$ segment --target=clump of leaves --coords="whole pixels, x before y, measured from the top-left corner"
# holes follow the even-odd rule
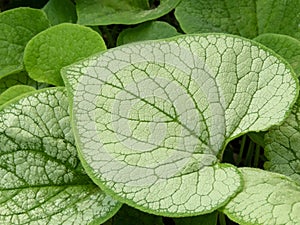
[[[298,24],[300,5],[296,0],[284,3],[273,1],[219,1],[193,0],[135,1],[59,0],[49,0],[42,8],[18,7],[18,3],[13,1],[2,5],[4,11],[0,13],[0,57],[0,101],[0,224],[103,224],[108,225],[131,224],[192,224],[253,224],[272,225],[300,223],[300,188],[299,183],[300,167],[298,110],[298,82],[300,46]]]

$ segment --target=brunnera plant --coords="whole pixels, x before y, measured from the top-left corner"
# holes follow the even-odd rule
[[[298,25],[300,5],[298,1],[283,2],[271,0],[234,1],[179,0],[143,1],[51,0],[36,8],[30,0],[25,7],[16,1],[9,1],[1,6],[0,21],[0,199],[0,224],[97,224],[114,225],[139,224],[214,225],[236,224],[255,225],[300,224],[300,193],[299,112],[298,85],[300,45]],[[251,140],[245,144],[245,138],[250,131]],[[235,148],[233,142],[239,143],[240,147]]]

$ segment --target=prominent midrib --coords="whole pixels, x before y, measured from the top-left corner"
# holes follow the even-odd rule
[[[193,136],[199,140],[200,140],[200,142],[204,144],[208,147],[208,143],[206,141],[202,140],[200,136],[195,133],[195,131],[194,131],[189,128],[179,120],[178,121],[178,116],[174,117],[171,115],[167,113],[155,105],[151,103],[145,99],[123,88],[108,82],[102,80],[103,83],[111,86],[120,90],[124,91],[129,94],[147,104],[151,106],[169,118],[173,121],[177,123],[185,129]]]

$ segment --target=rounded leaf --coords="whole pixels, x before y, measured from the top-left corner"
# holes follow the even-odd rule
[[[105,50],[106,48],[105,44],[101,36],[96,32],[89,28],[80,25],[64,23],[52,27],[40,33],[30,40],[25,49],[24,58],[24,63],[30,77],[36,81],[48,83],[59,86],[64,84],[60,74],[60,69],[63,67],[87,57],[97,52]]]
[[[47,29],[50,25],[45,13],[41,10],[37,9],[25,8],[17,8],[0,13],[0,59],[0,78],[9,74],[21,71],[23,68],[23,54],[25,46],[29,40],[37,34],[45,29]]]
[[[121,200],[140,209],[157,214],[171,216],[195,215],[208,213],[222,206],[239,191],[241,184],[240,174],[234,166],[220,163],[226,143],[245,132],[263,130],[281,122],[294,102],[298,92],[298,83],[292,70],[287,64],[271,52],[254,42],[234,36],[221,34],[205,34],[179,36],[165,40],[132,43],[115,48],[63,69],[64,78],[72,100],[72,115],[75,136],[82,161],[87,172],[98,185]]]

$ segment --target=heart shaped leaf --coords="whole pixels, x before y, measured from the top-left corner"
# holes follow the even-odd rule
[[[59,88],[51,88],[31,93],[2,108],[0,114],[0,224],[90,224],[98,224],[110,218],[119,208],[120,204],[102,191],[94,184],[85,173],[78,159],[68,113],[69,107],[65,89]]]
[[[87,172],[99,186],[120,200],[142,210],[160,215],[173,216],[195,215],[211,212],[227,203],[241,188],[241,177],[239,171],[232,165],[220,163],[225,146],[232,139],[246,132],[264,130],[284,119],[298,92],[298,83],[290,67],[262,46],[248,40],[225,34],[205,34],[180,36],[165,40],[133,43],[115,48],[64,69],[63,74],[72,103],[72,114],[74,131],[83,164]]]

